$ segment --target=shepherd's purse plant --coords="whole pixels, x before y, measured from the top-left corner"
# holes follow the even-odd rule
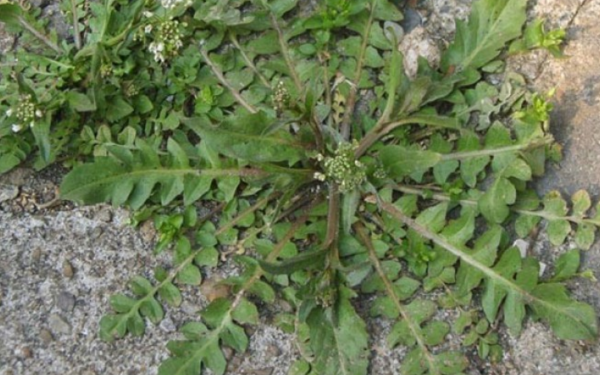
[[[99,323],[99,336],[108,342],[129,335],[143,335],[148,321],[156,324],[182,303],[181,285],[201,286],[206,270],[225,262],[237,262],[239,273],[220,282],[230,293],[214,299],[167,344],[171,357],[161,364],[158,374],[226,374],[225,345],[243,354],[250,342],[245,327],[259,323],[259,307],[283,298],[294,310],[277,314],[273,324],[294,335],[299,356],[288,372],[295,375],[359,375],[378,372],[370,368],[371,346],[365,318],[380,318],[391,322],[386,344],[407,349],[399,374],[460,374],[468,371],[470,350],[494,363],[503,357],[497,326],[502,322],[511,335],[519,335],[527,317],[545,322],[559,339],[592,340],[597,336],[597,317],[591,306],[571,298],[563,282],[573,277],[592,276],[589,271],[579,272],[580,251],[591,247],[600,217],[587,192],[579,190],[568,202],[556,191],[539,199],[530,182],[544,173],[547,161],[560,160],[560,149],[549,131],[549,96],[531,92],[522,77],[505,69],[506,54],[542,47],[557,55],[564,31],[546,31],[541,20],[526,26],[526,0],[475,0],[469,20],[456,22],[456,33],[435,67],[421,57],[415,76],[407,75],[399,45],[404,35],[398,0],[320,0],[315,3],[295,0],[62,0],[61,9],[71,27],[67,36],[49,32],[39,10],[6,0],[0,4],[0,21],[19,36],[17,49],[2,58],[0,92],[0,174],[26,162],[40,169],[57,162],[71,169],[60,186],[61,198],[85,204],[104,202],[131,207],[133,224],[152,219],[159,234],[156,251],[172,253],[172,267],[155,269],[152,277],[134,276],[127,291],[110,297],[111,310]],[[578,249],[563,252],[548,270],[522,247],[512,245],[516,237],[530,237],[540,226],[554,246],[570,240]],[[448,344],[449,334],[462,339],[462,348]],[[440,319],[439,310],[448,310],[450,318]],[[357,300],[369,307],[357,313]]]

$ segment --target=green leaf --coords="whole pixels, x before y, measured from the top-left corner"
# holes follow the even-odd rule
[[[550,280],[556,282],[565,280],[570,278],[576,275],[581,263],[580,258],[580,252],[577,250],[571,250],[561,255],[558,259],[555,265],[554,275]]]
[[[455,39],[443,55],[441,65],[442,69],[445,73],[452,67],[459,72],[482,67],[496,58],[508,42],[520,36],[526,19],[525,7],[528,0],[478,0],[473,3],[473,7],[468,22],[457,21]]]
[[[310,346],[315,356],[312,366],[314,374],[343,375],[367,375],[369,350],[368,345],[368,337],[365,323],[355,311],[349,300],[350,291],[343,288],[337,301],[334,306],[325,309],[320,307],[314,308],[307,319],[310,330]]]
[[[541,284],[532,290],[531,294],[534,298],[530,305],[535,313],[544,320],[548,321],[554,332],[558,338],[568,340],[591,340],[596,338],[598,330],[596,315],[594,310],[590,305],[572,300],[567,294],[565,287],[561,284],[555,283]]]
[[[380,159],[390,178],[398,179],[409,175],[416,172],[423,172],[439,163],[441,159],[441,155],[437,153],[425,150],[416,150],[410,149],[400,146],[386,146],[380,150]]]
[[[179,290],[176,286],[169,282],[161,286],[158,291],[161,299],[171,306],[177,307],[181,304],[182,300],[181,292]]]
[[[515,204],[516,198],[516,190],[513,184],[507,179],[503,177],[498,177],[491,186],[478,201],[478,206],[483,216],[492,223],[500,224],[509,216],[510,212],[509,205]]]
[[[2,22],[11,25],[19,25],[19,19],[22,15],[22,11],[20,6],[15,4],[0,4],[0,22]]]
[[[318,266],[324,261],[325,257],[329,252],[326,248],[325,250],[313,251],[305,252],[295,257],[287,259],[283,261],[275,263],[271,263],[259,259],[259,263],[262,269],[271,274],[290,274],[297,271]]]
[[[86,112],[95,111],[97,107],[87,95],[74,91],[69,91],[66,95],[66,99],[69,104],[75,111],[80,112]]]
[[[181,283],[191,285],[199,285],[202,281],[202,276],[198,268],[192,264],[187,264],[182,270],[178,272],[176,279]]]
[[[304,154],[304,148],[290,140],[289,132],[280,131],[270,134],[264,134],[276,120],[270,118],[263,112],[258,113],[239,116],[234,119],[222,123],[217,127],[200,118],[187,119],[182,122],[196,133],[214,149],[218,150],[222,154],[232,158],[258,162],[276,162],[287,161],[291,164],[302,158]]]
[[[242,298],[239,303],[237,307],[233,310],[232,314],[232,318],[236,321],[241,324],[249,324],[254,325],[258,324],[259,318],[259,314],[255,304],[252,303],[246,299]]]

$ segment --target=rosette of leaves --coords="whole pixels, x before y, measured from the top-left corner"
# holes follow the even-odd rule
[[[546,159],[556,159],[559,151],[547,129],[549,104],[540,96],[528,92],[521,77],[505,71],[501,85],[490,84],[487,75],[499,72],[507,45],[523,36],[526,0],[478,0],[468,20],[457,22],[455,37],[443,54],[438,68],[421,59],[416,77],[406,76],[398,46],[402,13],[393,2],[385,0],[322,0],[314,8],[293,0],[207,0],[177,9],[170,16],[185,24],[183,52],[162,64],[151,63],[137,94],[145,105],[122,113],[96,136],[93,126],[85,130],[95,157],[72,169],[60,186],[63,198],[86,203],[109,202],[158,213],[162,250],[172,241],[173,268],[155,270],[154,279],[135,277],[130,285],[132,294],[119,294],[110,299],[114,311],[101,321],[101,337],[108,340],[145,332],[144,317],[155,324],[163,318],[164,304],[175,307],[181,302],[180,284],[200,285],[203,281],[203,268],[234,260],[240,265],[240,273],[223,281],[232,295],[214,299],[201,311],[199,319],[180,327],[182,336],[166,345],[172,355],[160,367],[159,374],[226,373],[227,365],[222,346],[245,352],[249,342],[244,326],[259,323],[258,305],[282,298],[295,308],[295,314],[277,317],[283,328],[296,334],[302,359],[291,367],[290,374],[366,374],[371,356],[366,325],[352,303],[358,296],[373,295],[370,316],[391,320],[388,346],[409,348],[400,371],[404,374],[461,374],[469,364],[464,354],[444,344],[447,334],[465,335],[465,346],[477,345],[482,357],[497,358],[500,348],[492,328],[502,321],[512,334],[518,335],[528,314],[547,323],[560,339],[592,340],[597,334],[596,314],[590,306],[572,299],[562,281],[578,275],[579,251],[561,256],[552,277],[540,273],[540,262],[511,246],[510,235],[526,237],[543,222],[553,244],[562,244],[570,234],[582,249],[591,247],[600,213],[583,190],[573,196],[571,206],[555,192],[540,200],[528,183],[543,173]],[[92,65],[108,56],[120,56],[116,66],[131,68],[125,75],[139,72],[138,57],[149,58],[143,42],[129,37],[148,26],[143,13],[164,14],[158,2],[139,5],[119,40],[90,37],[77,55],[90,57]],[[107,1],[104,8],[97,6],[91,12],[108,12],[107,28],[122,18],[111,11],[128,5]],[[443,308],[463,311],[455,323],[436,319],[436,312]],[[103,112],[91,106],[88,124],[100,124]],[[199,218],[194,215],[196,207],[212,208]],[[135,104],[138,97],[114,100]]]

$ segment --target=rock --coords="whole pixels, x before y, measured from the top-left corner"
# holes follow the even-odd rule
[[[103,222],[108,223],[112,221],[112,212],[110,208],[103,208],[94,216],[94,220],[102,221]]]
[[[48,344],[53,341],[53,337],[50,331],[46,329],[42,329],[41,331],[40,329],[39,337],[42,341],[44,344]]]
[[[171,318],[167,317],[160,322],[159,327],[165,332],[172,332],[176,331],[176,327],[175,324]]]
[[[27,346],[24,346],[16,353],[18,357],[25,358],[25,359],[30,358],[33,356],[32,350]]]
[[[40,261],[42,256],[42,251],[40,247],[34,249],[31,256],[33,261],[36,263]]]
[[[19,189],[17,186],[2,184],[0,184],[0,203],[2,202],[11,200],[17,197],[19,193]]]
[[[71,327],[68,322],[63,319],[62,317],[57,314],[53,314],[49,317],[48,322],[48,324],[51,332],[55,334],[69,334],[71,331]]]
[[[65,277],[70,279],[73,277],[74,273],[73,267],[69,261],[65,260],[63,263],[62,272]]]
[[[68,292],[62,291],[56,297],[55,305],[61,310],[65,312],[71,312],[74,308],[76,300],[74,296]]]
[[[90,233],[90,238],[93,239],[97,239],[102,235],[103,231],[103,229],[99,227],[96,227],[92,229]]]

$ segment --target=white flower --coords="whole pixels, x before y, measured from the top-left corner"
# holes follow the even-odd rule
[[[147,25],[146,27],[145,25],[144,32],[147,34],[151,33],[153,27],[151,26],[153,25]]]
[[[144,11],[143,14],[144,17],[149,18],[153,17],[154,14],[152,12],[148,11]]]
[[[326,175],[322,173],[318,172],[315,172],[313,176],[314,179],[321,181],[325,181],[326,177]]]
[[[22,125],[18,124],[12,124],[11,129],[12,131],[16,133],[23,129]]]
[[[42,111],[38,109],[38,110],[35,111],[35,116],[39,118],[41,118],[43,115]]]
[[[36,125],[35,124],[32,120],[30,123],[30,128],[32,128]]]
[[[12,108],[9,108],[6,112],[6,116],[9,117],[11,116],[13,112]]]

